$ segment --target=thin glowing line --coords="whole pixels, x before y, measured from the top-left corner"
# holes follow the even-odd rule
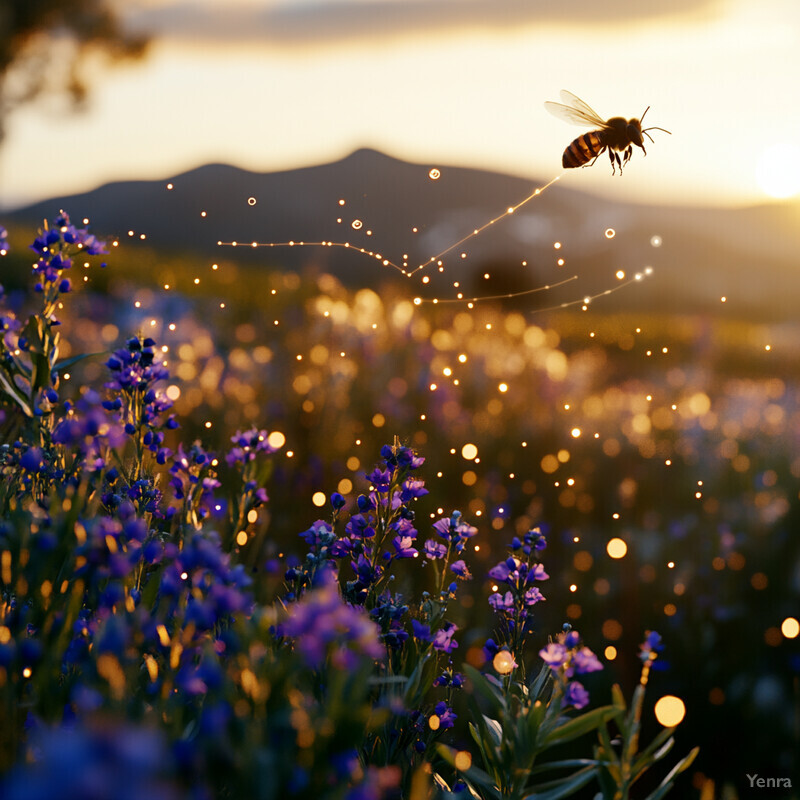
[[[430,257],[427,261],[420,264],[408,274],[412,275],[432,262],[438,261],[442,257],[460,245],[479,234],[492,225],[510,215],[536,197],[540,195],[548,188],[561,178],[561,174],[552,179],[542,187],[536,189],[524,199],[515,205],[510,207],[502,214],[492,219],[437,254]]]
[[[651,272],[638,273],[638,277],[634,277],[614,287],[590,296],[584,296],[583,298],[565,302],[560,304],[538,309],[532,309],[527,313],[539,313],[567,308],[576,305],[587,305],[598,298],[608,296],[633,283],[639,283],[651,274]]]
[[[549,284],[535,288],[524,290],[518,292],[468,298],[456,298],[434,299],[428,300],[420,299],[420,303],[431,303],[435,304],[454,303],[471,303],[504,299],[509,299],[553,289],[578,279],[577,274],[553,284]]]
[[[218,241],[217,246],[249,248],[253,249],[263,247],[301,247],[310,246],[337,247],[351,250],[365,255],[380,261],[384,266],[393,267],[405,275],[409,275],[408,270],[396,264],[379,253],[347,242],[321,241],[293,241],[264,243],[260,242],[243,242],[233,241],[229,242]]]

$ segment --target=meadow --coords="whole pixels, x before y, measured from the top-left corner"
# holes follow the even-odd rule
[[[798,522],[800,355],[793,329],[692,317],[602,313],[602,304],[532,315],[517,305],[421,306],[396,282],[348,290],[333,276],[222,261],[213,279],[190,291],[160,288],[188,284],[195,265],[159,254],[129,253],[62,216],[40,232],[8,231],[1,341],[3,404],[0,659],[2,780],[8,797],[289,797],[635,798],[749,796],[746,773],[800,780],[800,644],[792,625],[800,594]]]

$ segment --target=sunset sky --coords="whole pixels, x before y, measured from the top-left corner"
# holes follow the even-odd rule
[[[119,178],[165,179],[206,162],[226,162],[257,171],[280,170],[337,160],[362,145],[423,164],[481,167],[545,181],[560,173],[561,152],[582,130],[553,118],[542,106],[564,88],[583,98],[603,116],[639,116],[649,104],[647,123],[672,130],[672,137],[655,130],[646,159],[638,149],[622,178],[612,178],[605,155],[592,169],[567,173],[568,185],[616,198],[651,203],[746,205],[800,192],[800,108],[795,98],[800,71],[800,4],[795,0],[676,0],[669,2],[569,0],[325,0],[119,0],[125,24],[154,34],[153,46],[144,61],[96,70],[88,112],[73,115],[53,110],[53,102],[27,107],[8,120],[8,136],[0,151],[0,207],[88,189]]]

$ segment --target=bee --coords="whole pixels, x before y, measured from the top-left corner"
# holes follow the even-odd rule
[[[660,127],[641,128],[641,124],[649,108],[649,105],[640,119],[633,118],[628,120],[622,117],[614,117],[604,121],[594,110],[572,93],[562,89],[560,96],[564,103],[545,102],[545,108],[556,117],[573,124],[594,126],[596,129],[577,137],[564,151],[562,159],[563,168],[573,168],[593,165],[597,158],[607,149],[611,163],[613,176],[618,166],[621,174],[624,165],[631,159],[633,144],[641,148],[646,156],[643,139],[643,134],[653,141],[647,131],[655,129],[671,134]],[[619,153],[624,153],[621,159]]]

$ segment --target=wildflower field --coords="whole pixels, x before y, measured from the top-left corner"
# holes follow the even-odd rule
[[[708,330],[691,318],[670,321],[669,361],[658,319],[643,330],[632,317],[561,311],[532,318],[498,304],[471,309],[418,306],[397,287],[346,289],[333,277],[229,265],[223,294],[153,291],[165,279],[62,211],[35,233],[0,229],[3,305],[0,311],[0,393],[3,437],[0,455],[0,787],[7,798],[409,798],[576,798],[749,797],[746,773],[800,780],[800,640],[796,631],[800,581],[798,525],[800,348],[787,341],[780,372],[754,357],[740,328]]]

